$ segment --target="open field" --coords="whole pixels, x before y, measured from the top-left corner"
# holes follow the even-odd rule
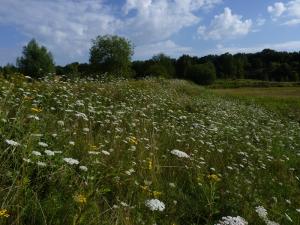
[[[45,224],[49,225],[62,224],[102,224],[106,225],[117,224],[207,225],[215,225],[223,216],[243,217],[250,225],[277,224],[285,225],[300,224],[300,124],[292,118],[284,116],[273,108],[270,104],[262,105],[243,97],[226,96],[220,89],[218,94],[185,81],[172,80],[117,81],[104,83],[99,81],[80,80],[71,82],[53,81],[28,82],[23,76],[9,80],[0,79],[0,224]]]
[[[228,96],[237,98],[246,101],[254,102],[272,110],[280,113],[281,115],[286,116],[300,122],[300,87],[271,87],[269,88],[248,88],[218,89],[214,89],[213,92],[218,94],[222,96]]]

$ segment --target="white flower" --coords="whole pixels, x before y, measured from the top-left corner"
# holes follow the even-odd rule
[[[298,209],[295,210],[300,213],[300,208]]]
[[[73,141],[69,141],[69,144],[74,146],[75,144],[75,142]]]
[[[47,166],[46,163],[42,162],[38,161],[40,162],[37,162],[37,165],[42,167],[46,167]]]
[[[88,171],[88,168],[85,166],[80,166],[79,169],[83,171]]]
[[[85,132],[89,132],[89,128],[83,128],[84,133]]]
[[[170,187],[175,188],[176,187],[175,183],[169,183],[169,185]]]
[[[48,144],[44,142],[38,142],[38,145],[42,147],[48,147]]]
[[[151,200],[147,200],[146,199],[145,204],[151,211],[164,211],[165,207],[165,204],[159,200],[157,199],[149,199]]]
[[[67,163],[71,165],[78,165],[79,163],[79,161],[75,159],[71,158],[63,158],[63,160]]]
[[[24,161],[28,163],[31,163],[31,160],[26,158],[23,158],[23,162]]]
[[[255,209],[255,210],[260,218],[264,219],[267,218],[267,214],[268,214],[266,209],[262,206],[257,206]]]
[[[46,150],[44,151],[46,155],[50,156],[54,156],[55,154],[55,152],[50,150]]]
[[[135,172],[136,171],[132,168],[127,171],[125,171],[126,174],[130,176],[131,174]]]
[[[228,216],[226,217],[222,217],[222,221],[221,219],[216,225],[247,225],[248,223],[245,219],[239,216],[235,217]]]
[[[42,156],[42,154],[38,151],[32,151],[32,154],[36,156]]]
[[[186,153],[182,151],[175,149],[171,151],[171,154],[175,155],[180,158],[190,158],[190,156]]]
[[[61,121],[57,121],[57,124],[60,126],[64,126],[64,121],[60,120]]]
[[[105,155],[110,155],[110,152],[104,150],[101,152]]]
[[[21,145],[17,142],[12,140],[6,140],[5,142],[9,145],[13,146],[17,147],[15,146],[19,146]]]

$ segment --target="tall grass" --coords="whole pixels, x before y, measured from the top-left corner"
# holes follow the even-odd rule
[[[0,200],[0,224],[170,224],[216,224],[224,216],[241,217],[251,224],[264,224],[255,211],[257,206],[264,206],[268,211],[268,218],[281,224],[300,224],[300,191],[299,187],[300,145],[300,128],[299,124],[258,105],[215,96],[205,89],[183,81],[148,80],[144,81],[115,81],[107,82],[79,80],[73,82],[51,81],[30,82],[24,78],[19,77],[10,80],[0,79]]]

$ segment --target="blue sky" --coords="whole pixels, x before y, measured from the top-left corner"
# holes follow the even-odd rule
[[[203,56],[209,54],[221,54],[227,52],[253,52],[260,51],[265,48],[270,48],[281,51],[300,51],[300,0],[275,1],[269,0],[140,0],[1,0],[0,17],[0,66],[9,63],[14,63],[16,58],[21,55],[22,47],[32,38],[36,38],[38,42],[46,46],[53,53],[56,63],[62,65],[76,61],[88,62],[91,40],[98,35],[113,34],[124,36],[131,40],[135,46],[135,52],[134,59],[147,59],[158,53],[162,52],[173,57],[177,57],[183,54]]]

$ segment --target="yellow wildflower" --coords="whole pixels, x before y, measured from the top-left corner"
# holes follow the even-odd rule
[[[26,96],[25,95],[24,100],[32,100],[33,98],[34,97]]]
[[[148,163],[148,169],[151,170],[152,170],[153,166],[152,160],[149,160]]]
[[[6,209],[0,209],[0,218],[7,218],[11,215],[8,214],[8,210]]]
[[[31,108],[31,111],[35,113],[39,113],[42,112],[42,109],[38,108]]]
[[[213,182],[218,182],[222,179],[219,177],[215,174],[210,174],[209,176],[208,174],[208,179]]]
[[[97,146],[95,145],[90,145],[90,148],[94,150],[98,149],[97,148]]]
[[[129,137],[129,142],[132,144],[137,145],[138,143],[137,138],[135,137]]]
[[[153,191],[153,195],[156,199],[157,198],[162,195],[162,192],[157,191]]]
[[[87,198],[82,194],[76,194],[74,197],[74,201],[77,203],[82,204],[86,204],[87,202]]]

